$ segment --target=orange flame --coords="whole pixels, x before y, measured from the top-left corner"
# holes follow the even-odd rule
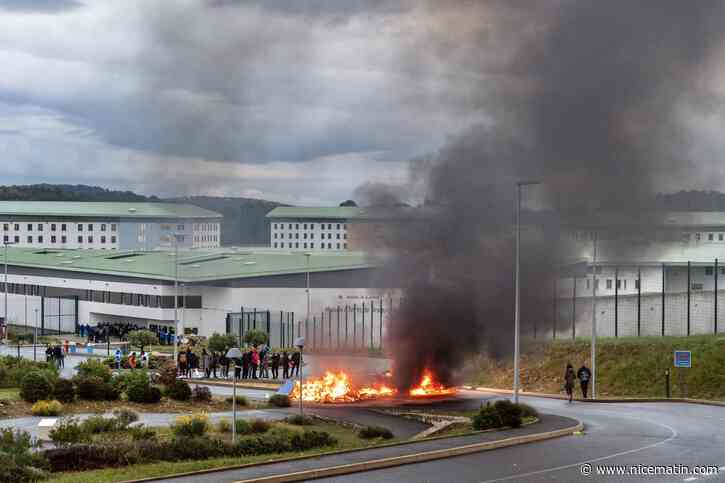
[[[343,402],[390,397],[397,395],[397,390],[385,384],[377,383],[370,386],[357,387],[353,384],[349,375],[342,371],[336,372],[326,371],[323,377],[315,379],[309,379],[303,384],[302,395],[302,401],[328,403]],[[447,395],[455,394],[455,389],[444,386],[437,381],[431,371],[426,369],[419,384],[409,389],[409,396],[413,397]],[[300,399],[300,387],[297,381],[290,395],[294,399]]]

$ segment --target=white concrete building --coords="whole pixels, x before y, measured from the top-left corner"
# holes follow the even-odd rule
[[[24,247],[68,249],[100,249],[111,250],[126,249],[151,250],[161,247],[170,247],[174,245],[173,234],[177,234],[180,248],[212,248],[220,245],[222,215],[192,205],[168,203],[73,202],[42,202],[0,201],[0,238],[2,242]]]
[[[351,248],[349,244],[348,237],[351,221],[358,217],[361,210],[355,207],[330,207],[318,208],[296,207],[277,207],[266,215],[270,222],[271,248],[278,248],[322,251],[329,250],[347,250]]]
[[[237,249],[181,250],[178,260],[178,293],[175,288],[177,261],[173,251],[150,251],[58,250],[9,247],[8,252],[8,322],[13,325],[37,326],[51,331],[74,332],[78,324],[95,325],[103,321],[127,322],[142,327],[154,325],[171,328],[174,323],[174,294],[178,295],[179,317],[182,330],[206,336],[227,331],[227,314],[237,312],[243,307],[247,310],[295,312],[297,320],[304,320],[307,308],[307,276],[309,272],[311,315],[333,309],[341,305],[390,299],[397,291],[378,286],[374,277],[375,269],[361,253],[320,253],[307,256],[301,252],[264,249],[255,250]]]

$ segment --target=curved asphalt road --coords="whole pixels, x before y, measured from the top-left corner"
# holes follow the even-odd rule
[[[719,407],[678,403],[569,403],[559,400],[528,397],[521,397],[522,401],[530,404],[545,413],[574,417],[585,423],[585,434],[453,458],[320,480],[332,482],[389,482],[393,483],[454,481],[459,482],[491,482],[504,481],[527,482],[622,481],[725,481],[725,407]],[[595,465],[714,465],[722,468],[718,477],[675,476],[582,476],[580,466],[585,463]]]

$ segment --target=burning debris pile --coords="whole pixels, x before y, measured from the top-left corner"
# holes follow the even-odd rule
[[[302,390],[302,399],[309,402],[332,403],[351,402],[366,400],[404,396],[415,397],[424,397],[443,396],[455,394],[455,388],[445,386],[438,382],[433,373],[426,369],[419,383],[409,388],[406,392],[397,390],[389,383],[378,381],[368,386],[358,386],[352,382],[351,377],[343,371],[333,372],[327,371],[323,377],[315,379],[309,379],[304,382]],[[300,386],[298,381],[291,394],[292,399],[300,399]],[[390,377],[390,373],[385,376]]]

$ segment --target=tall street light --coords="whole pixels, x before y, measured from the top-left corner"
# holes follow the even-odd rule
[[[239,348],[234,347],[229,349],[226,354],[227,359],[233,361],[234,368],[233,369],[233,407],[232,436],[232,443],[235,443],[236,439],[236,399],[237,401],[236,392],[236,385],[237,379],[236,375],[237,371],[237,361],[242,358],[243,354]]]
[[[4,251],[4,322],[6,329],[8,324],[8,246],[15,244],[12,242],[3,241]]]
[[[521,200],[522,187],[541,184],[539,181],[520,181],[516,183],[516,226],[515,271],[515,325],[514,329],[515,333],[514,340],[514,379],[513,390],[515,403],[519,403],[520,369],[520,222]]]
[[[173,353],[175,366],[178,374],[178,347],[179,331],[178,305],[179,283],[179,275],[178,244],[179,240],[178,239],[179,235],[176,233],[173,234],[174,240],[174,332],[174,342]]]
[[[592,266],[593,275],[592,298],[592,325],[591,348],[591,370],[592,374],[591,387],[591,398],[596,400],[596,349],[597,327],[596,301],[597,279],[597,244],[598,234],[596,229],[593,234],[593,243]]]
[[[309,321],[311,309],[311,305],[310,282],[310,257],[313,253],[308,252],[304,253],[306,258],[306,288],[307,304],[307,308],[306,321]]]

